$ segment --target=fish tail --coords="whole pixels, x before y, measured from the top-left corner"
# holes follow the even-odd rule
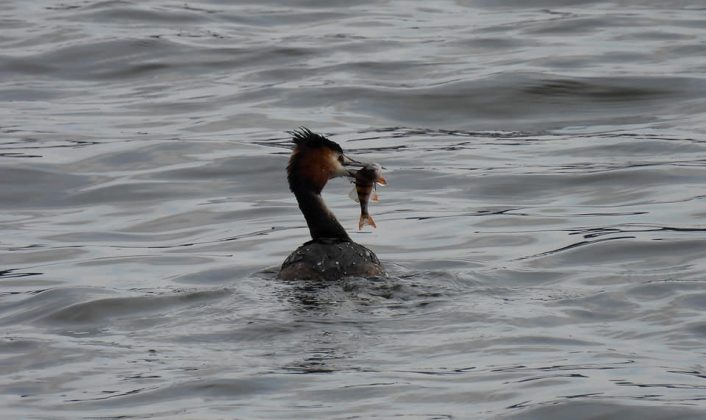
[[[368,214],[361,214],[359,221],[359,230],[361,230],[366,224],[376,229],[376,225],[372,217]]]

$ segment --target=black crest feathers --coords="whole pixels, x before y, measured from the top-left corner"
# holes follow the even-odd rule
[[[311,148],[317,148],[326,147],[343,154],[341,147],[336,143],[319,134],[314,133],[307,128],[303,127],[299,127],[298,129],[290,132],[293,136],[292,141],[298,146],[303,146]]]

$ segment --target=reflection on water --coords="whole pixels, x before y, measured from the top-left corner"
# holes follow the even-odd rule
[[[706,146],[704,116],[703,6],[687,2],[458,1],[422,5],[412,2],[361,3],[323,2],[130,2],[69,0],[62,3],[14,2],[1,13],[0,47],[0,173],[0,404],[6,417],[81,417],[220,418],[226,413],[244,418],[347,417],[490,418],[700,418],[704,416],[704,293]],[[353,239],[370,247],[384,262],[391,276],[375,280],[353,278],[330,284],[276,281],[276,269],[289,252],[308,239],[306,226],[286,185],[284,170],[290,149],[287,131],[303,125],[332,137],[353,156],[385,165],[388,184],[372,208],[379,229],[358,232],[358,206],[347,197],[350,183],[332,180],[323,195]]]

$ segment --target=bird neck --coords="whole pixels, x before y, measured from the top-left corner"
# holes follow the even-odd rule
[[[313,241],[325,241],[329,240],[347,242],[351,240],[347,233],[330,210],[328,209],[321,196],[318,192],[302,188],[294,188],[293,192],[297,200],[299,207],[305,218]]]

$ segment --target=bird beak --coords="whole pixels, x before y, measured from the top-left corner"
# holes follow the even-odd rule
[[[365,163],[355,160],[344,154],[343,155],[343,165],[346,166],[361,167],[365,166]]]
[[[365,163],[355,160],[344,154],[343,155],[343,166],[349,168],[361,168],[365,166]],[[354,178],[357,171],[356,169],[346,169],[347,171],[347,175]]]

